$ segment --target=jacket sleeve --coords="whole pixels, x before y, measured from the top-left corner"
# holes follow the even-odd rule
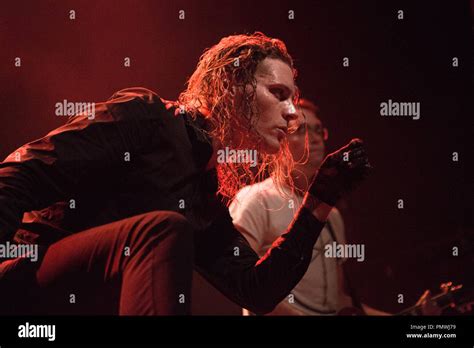
[[[312,213],[305,208],[301,208],[286,232],[274,242],[272,246],[263,257],[259,258],[246,240],[233,225],[230,215],[223,213],[206,229],[196,236],[195,251],[196,268],[199,273],[231,300],[257,314],[264,314],[272,311],[276,305],[284,299],[298,283],[305,273],[311,260],[313,247],[319,235],[325,224],[316,219]]]
[[[103,173],[125,165],[123,160],[125,152],[133,153],[149,145],[153,138],[152,133],[160,119],[154,116],[153,108],[164,109],[164,105],[158,97],[150,91],[143,88],[121,90],[105,103],[97,104],[94,117],[84,115],[75,116],[67,123],[39,139],[24,145],[8,156],[0,165],[0,241],[10,239],[18,228],[25,212],[42,209],[67,197],[68,192],[86,178],[94,177],[98,169]]]

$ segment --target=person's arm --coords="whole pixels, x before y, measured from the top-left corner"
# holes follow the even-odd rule
[[[231,300],[257,314],[264,314],[272,311],[277,304],[293,289],[305,273],[311,259],[313,246],[323,227],[324,223],[316,219],[310,211],[302,207],[288,231],[274,242],[271,249],[260,259],[247,241],[234,226],[228,212],[222,212],[209,227],[202,231],[197,231],[195,243],[195,258],[196,268],[201,274],[205,278]]]
[[[264,314],[272,311],[296,285],[304,275],[310,262],[314,245],[324,225],[328,215],[338,198],[348,191],[365,176],[368,163],[365,154],[357,143],[351,142],[351,144],[328,156],[321,167],[303,202],[301,207],[286,232],[276,240],[264,256],[260,259],[234,225],[228,211],[223,211],[208,228],[198,233],[195,244],[195,258],[197,269],[203,276],[234,302],[258,314]],[[351,164],[342,163],[343,152],[354,153]]]
[[[96,106],[96,116],[90,120],[85,116],[73,117],[71,121],[39,139],[22,146],[7,157],[0,165],[0,241],[10,239],[18,228],[25,212],[42,209],[56,202],[66,199],[68,192],[79,184],[84,178],[97,179],[106,172],[114,171],[115,173],[126,167],[127,163],[123,160],[125,152],[133,153],[151,144],[153,130],[159,125],[159,119],[151,117],[151,107],[164,108],[164,106],[156,95],[145,89],[137,88],[124,90],[117,93],[107,102]]]
[[[271,229],[272,227],[270,223],[271,216],[275,217],[275,215],[281,213],[278,209],[277,211],[271,209],[268,202],[271,198],[272,193],[267,191],[264,185],[255,184],[251,186],[247,186],[238,193],[229,208],[230,215],[232,216],[234,226],[245,238],[256,253],[260,256],[265,255],[265,240],[268,240],[269,235],[273,235]],[[288,302],[286,297],[270,312],[266,315],[279,316],[299,316],[306,314]]]

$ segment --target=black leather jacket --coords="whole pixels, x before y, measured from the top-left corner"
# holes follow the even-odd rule
[[[67,123],[39,139],[22,146],[7,157],[0,165],[0,242],[12,239],[20,243],[50,244],[72,233],[153,210],[169,210],[182,213],[195,226],[195,264],[198,271],[228,297],[240,305],[256,313],[268,313],[287,295],[303,276],[310,262],[313,246],[324,225],[305,209],[301,210],[289,231],[278,240],[265,256],[260,259],[233,225],[227,209],[216,195],[217,182],[215,172],[204,170],[213,151],[210,142],[203,130],[203,121],[178,112],[174,103],[167,102],[146,88],[129,88],[117,92],[107,102],[96,104],[94,118],[79,116],[72,117]]]

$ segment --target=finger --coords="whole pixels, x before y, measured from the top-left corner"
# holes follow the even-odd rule
[[[350,150],[358,148],[363,146],[363,142],[361,139],[357,138],[356,138],[354,139],[353,139],[347,144],[336,151],[335,153],[339,153],[346,152]]]
[[[367,158],[367,155],[364,148],[358,148],[360,149],[346,151],[342,152],[343,151],[338,151],[338,152],[331,156],[331,160],[335,162],[333,163],[338,163],[338,165],[346,166],[349,162],[353,162],[358,159]]]
[[[357,148],[359,149],[351,150],[348,153],[349,160],[351,160],[357,158],[363,157],[367,157],[367,154],[364,148]]]
[[[358,147],[363,145],[363,140],[359,138],[354,138],[350,141],[349,146],[349,148],[353,148]]]
[[[346,162],[349,167],[351,168],[362,167],[368,164],[368,158],[366,157],[361,157],[357,158],[354,158],[347,162]]]

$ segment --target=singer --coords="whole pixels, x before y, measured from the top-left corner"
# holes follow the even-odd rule
[[[238,190],[248,183],[257,182],[267,167],[280,185],[294,166],[285,135],[298,127],[294,104],[297,94],[293,61],[282,41],[257,33],[228,36],[204,52],[178,101],[168,102],[146,88],[130,88],[119,91],[105,102],[95,104],[95,116],[78,115],[43,137],[22,146],[0,163],[0,244],[12,240],[19,244],[39,244],[40,254],[37,263],[25,258],[11,258],[0,262],[0,310],[5,314],[109,314],[132,315],[176,315],[189,314],[191,277],[193,267],[232,300],[256,313],[268,313],[284,298],[303,276],[311,259],[313,247],[332,208],[338,200],[365,178],[370,167],[361,141],[357,139],[325,158],[289,228],[260,259],[233,225],[227,207]],[[217,152],[227,147],[236,150],[255,150],[258,154],[257,170],[252,172],[249,161],[217,161]],[[349,153],[349,161],[343,161],[343,152]]]

